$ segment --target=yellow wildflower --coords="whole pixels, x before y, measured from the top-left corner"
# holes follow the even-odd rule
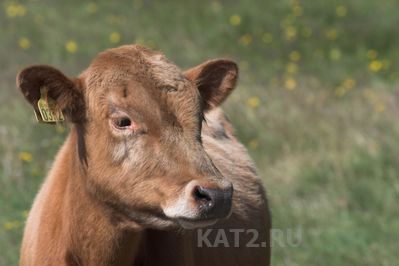
[[[347,14],[347,7],[343,5],[338,5],[336,8],[336,12],[337,16],[342,17],[346,16]]]
[[[288,90],[292,90],[296,89],[297,85],[297,83],[295,79],[293,78],[287,78],[284,83],[285,88]]]
[[[375,72],[379,72],[383,66],[383,63],[379,60],[373,60],[369,65],[369,67],[368,65],[370,71]]]
[[[292,15],[286,15],[288,16],[284,17],[280,23],[280,26],[285,29],[286,28],[293,25],[295,22],[295,17]]]
[[[338,86],[335,90],[335,94],[340,97],[344,96],[346,94],[347,90],[344,86],[340,85],[342,86]]]
[[[287,64],[286,68],[286,72],[290,74],[294,74],[298,72],[298,65],[295,63],[290,62],[290,63]]]
[[[257,108],[260,104],[260,98],[256,96],[252,96],[254,97],[250,97],[247,101],[247,105],[252,108]]]
[[[90,3],[86,6],[86,8],[87,12],[91,14],[93,14],[97,12],[98,11],[98,7],[96,3],[92,2]]]
[[[257,139],[253,139],[251,140],[250,140],[248,144],[249,148],[254,150],[255,149],[259,146],[259,143]]]
[[[236,15],[232,15],[230,18],[230,24],[234,26],[237,26],[241,24],[241,17],[239,15],[235,14]]]
[[[335,93],[336,95],[340,97],[344,96],[347,92],[354,88],[356,84],[356,80],[355,80],[352,78],[346,78],[342,83],[341,85],[336,88]]]
[[[292,9],[293,14],[298,17],[303,15],[303,8],[299,5],[294,5]]]
[[[32,154],[28,152],[21,152],[19,155],[20,160],[24,161],[25,162],[31,162],[32,160]]]
[[[113,43],[119,43],[121,39],[121,35],[117,32],[112,32],[109,37],[110,42]]]
[[[374,111],[380,113],[384,111],[385,110],[385,106],[383,102],[382,101],[378,101],[374,103],[373,108],[374,106]]]
[[[338,48],[334,48],[330,50],[330,59],[334,61],[336,61],[340,59],[341,57],[341,52]]]
[[[14,221],[10,221],[3,224],[5,225],[3,225],[5,230],[11,230],[19,227],[23,224],[21,222],[17,220],[12,220]]]
[[[364,89],[362,93],[364,98],[366,98],[372,106],[374,110],[374,111],[379,113],[385,111],[385,106],[384,102],[380,99],[376,93],[370,89]]]
[[[295,39],[297,35],[297,29],[293,26],[287,26],[285,29],[285,36],[288,41],[291,41]]]
[[[289,56],[290,60],[296,62],[300,60],[301,58],[301,54],[297,51],[292,51]]]
[[[30,40],[29,39],[25,37],[21,37],[20,39],[19,37],[18,43],[19,47],[25,50],[29,48],[30,48],[31,44]]]
[[[25,6],[21,4],[16,4],[12,3],[8,5],[7,4],[6,11],[6,15],[11,18],[16,17],[21,17],[26,15],[27,11]]]
[[[343,83],[342,85],[346,88],[349,89],[355,88],[354,87],[356,84],[356,80],[355,80],[352,78],[346,78]]]
[[[266,43],[264,44],[268,44],[272,43],[273,39],[273,38],[272,34],[268,33],[264,33],[262,36],[262,42]]]
[[[326,31],[325,34],[326,38],[329,40],[333,41],[337,39],[337,34],[338,36],[336,29],[330,29]]]
[[[72,54],[76,52],[78,47],[76,42],[72,40],[69,41],[68,40],[65,44],[65,47],[68,52]]]
[[[11,230],[15,227],[14,226],[12,222],[8,222],[4,223],[4,229],[7,230]]]
[[[239,40],[239,43],[244,46],[248,46],[252,41],[252,35],[250,34],[246,34],[242,36],[241,36]]]

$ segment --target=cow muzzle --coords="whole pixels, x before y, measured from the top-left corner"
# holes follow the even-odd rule
[[[207,226],[214,224],[220,219],[226,219],[231,213],[232,209],[233,187],[232,183],[224,180],[193,180],[185,186],[181,195],[169,206],[164,209],[164,212],[167,217],[175,220],[184,228],[189,229]]]

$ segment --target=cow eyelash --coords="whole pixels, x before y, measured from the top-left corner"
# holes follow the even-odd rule
[[[177,90],[177,88],[175,87],[166,85],[166,86],[161,87],[161,90],[164,92],[168,93],[172,92],[176,92]]]

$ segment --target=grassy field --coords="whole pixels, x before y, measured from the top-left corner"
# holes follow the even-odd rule
[[[133,1],[52,1],[48,0],[16,1],[0,1],[0,64],[0,266],[17,265],[23,225],[32,200],[67,132],[65,128],[36,124],[32,111],[15,88],[15,74],[26,65],[37,63],[54,65],[72,76],[78,74],[100,50],[126,43],[140,43],[162,51],[184,69],[213,57],[228,57],[237,61],[242,72],[238,88],[225,104],[225,109],[236,127],[238,136],[247,146],[255,160],[264,179],[271,203],[274,228],[285,232],[298,230],[302,231],[300,245],[289,245],[287,241],[274,243],[273,252],[273,265],[396,265],[399,247],[399,109],[399,50],[398,17],[399,2],[395,0],[305,1]]]

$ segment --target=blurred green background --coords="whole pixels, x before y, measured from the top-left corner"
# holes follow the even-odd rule
[[[187,68],[210,58],[227,57],[237,61],[241,71],[239,86],[223,106],[236,127],[237,134],[255,160],[264,179],[271,203],[274,227],[283,230],[302,230],[302,239],[299,246],[275,244],[273,248],[273,265],[397,265],[399,245],[399,108],[399,14],[399,0],[301,1],[297,0],[265,1],[79,1],[75,0],[63,1],[37,0],[27,1],[1,1],[0,7],[0,230],[0,265],[17,265],[24,221],[33,199],[52,161],[68,130],[64,128],[37,124],[32,110],[15,88],[15,76],[20,69],[29,64],[51,64],[71,76],[78,75],[97,53],[107,48],[129,43],[139,43],[162,51],[182,68]]]

